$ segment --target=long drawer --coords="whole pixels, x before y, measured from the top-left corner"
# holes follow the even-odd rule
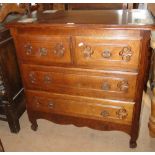
[[[110,121],[123,124],[131,124],[132,120],[132,116],[134,104],[134,102],[126,102],[110,100],[105,100],[90,98],[83,97],[79,97],[77,98],[76,96],[66,95],[51,93],[35,91],[31,91],[27,90],[26,92],[27,98],[27,107],[33,109],[31,110],[36,111],[48,113],[55,113],[64,114],[81,117],[90,118],[99,120],[104,121]]]
[[[125,100],[129,100],[133,102],[136,89],[136,85],[137,73],[119,72],[102,71],[85,69],[81,70],[81,69],[72,68],[52,67],[47,67],[31,65],[24,65],[23,63],[22,67],[24,83],[26,88],[29,89],[41,90],[67,94],[83,96],[102,98],[114,99]]]
[[[95,37],[89,36],[77,36],[73,39],[75,39],[75,54],[76,64],[94,68],[106,69],[117,70],[137,70],[138,68],[140,53],[140,38],[136,40],[132,40],[120,39],[114,37],[112,38],[106,39],[103,37],[99,36]]]
[[[48,36],[40,35],[35,36],[31,35],[19,35],[17,41],[17,47],[19,54],[21,60],[25,62],[33,63],[38,64],[47,64],[49,65],[54,63],[69,64],[71,63],[70,48],[70,38],[67,36],[52,36],[46,35]]]

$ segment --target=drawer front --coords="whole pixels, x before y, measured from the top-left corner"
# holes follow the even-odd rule
[[[34,37],[30,35],[19,35],[17,44],[19,55],[21,60],[27,63],[27,62],[39,64],[44,64],[63,63],[67,64],[71,63],[70,46],[70,39],[69,37],[57,36],[40,36],[42,35],[37,36],[35,35]]]
[[[68,69],[57,67],[47,67],[22,65],[25,86],[29,89],[35,89],[54,92],[59,93],[71,94],[75,95],[86,96],[101,98],[117,99],[124,100],[132,100],[134,99],[136,83],[137,75],[136,73],[113,72],[104,71],[98,72],[99,71],[86,70]]]
[[[80,117],[84,117],[96,119],[106,121],[110,121],[119,123],[124,124],[130,124],[132,120],[132,116],[134,103],[132,102],[126,102],[107,100],[96,100],[98,99],[80,97],[65,95],[58,94],[46,93],[34,91],[26,91],[27,98],[28,104],[27,106],[34,110],[34,111],[58,113],[76,116]]]
[[[113,70],[117,69],[118,70],[137,70],[138,68],[139,61],[140,45],[140,40],[126,40],[106,39],[106,40],[101,37],[86,37],[79,36],[75,37],[75,52],[76,60],[75,60],[78,65],[82,65],[95,68],[100,68],[104,69],[105,68]]]

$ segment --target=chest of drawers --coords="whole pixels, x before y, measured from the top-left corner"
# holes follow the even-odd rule
[[[131,136],[130,147],[136,147],[136,142],[138,135],[142,95],[147,79],[147,72],[149,64],[150,50],[149,45],[150,35],[150,31],[154,26],[153,20],[148,12],[144,12],[152,25],[145,24],[139,25],[128,23],[131,19],[127,19],[127,12],[119,11],[69,11],[67,12],[60,11],[50,14],[38,13],[36,22],[30,23],[13,22],[8,25],[11,29],[12,34],[14,39],[17,51],[18,61],[20,68],[26,96],[27,104],[27,110],[32,129],[36,130],[38,126],[36,119],[46,119],[61,124],[73,124],[77,126],[86,126],[94,129],[105,130],[118,130],[126,132]],[[129,13],[132,18],[136,12],[134,10]],[[111,20],[107,20],[106,16],[110,16]]]

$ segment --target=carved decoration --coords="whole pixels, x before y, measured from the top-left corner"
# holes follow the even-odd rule
[[[30,72],[29,75],[29,79],[32,84],[36,83],[36,76],[34,72]]]
[[[127,92],[129,87],[128,81],[126,80],[122,80],[124,81],[120,81],[117,85],[117,86],[121,92],[122,91]]]
[[[101,114],[103,117],[107,117],[110,116],[109,112],[107,110],[103,110],[101,113]]]
[[[84,57],[86,58],[90,58],[93,54],[94,52],[91,46],[87,45],[82,42],[78,44],[80,48],[81,47],[84,49],[82,49]]]
[[[123,108],[122,108],[117,111],[116,112],[117,117],[120,119],[125,119],[128,115],[127,110]]]
[[[102,89],[103,90],[110,90],[111,87],[109,83],[105,82],[104,84],[103,82]]]
[[[44,77],[44,83],[49,84],[50,84],[52,80],[50,76],[46,75]]]
[[[110,58],[112,54],[111,53],[110,51],[106,49],[106,50],[103,51],[101,55],[102,55],[103,58]]]
[[[25,50],[26,54],[27,55],[31,55],[32,53],[32,47],[30,43],[26,43],[28,44],[24,45]]]
[[[47,56],[47,49],[45,48],[39,48],[40,57],[41,56]]]
[[[57,43],[54,49],[54,54],[59,57],[63,57],[65,52],[65,49],[62,43]]]
[[[127,61],[127,62],[131,60],[131,57],[133,53],[131,50],[131,47],[124,47],[120,52],[119,54],[122,58],[122,60]]]

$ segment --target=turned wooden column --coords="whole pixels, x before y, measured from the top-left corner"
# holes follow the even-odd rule
[[[150,136],[155,138],[155,31],[153,32],[152,33],[151,42],[151,46],[153,49],[152,59],[151,66],[151,71],[150,75],[151,73],[150,80],[152,90],[151,105],[151,114],[149,120],[149,124],[148,124],[150,132]]]

